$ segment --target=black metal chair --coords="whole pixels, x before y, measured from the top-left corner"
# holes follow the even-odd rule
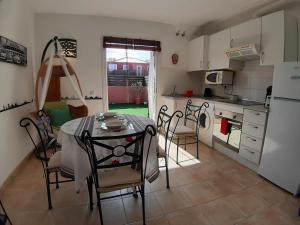
[[[2,202],[1,201],[0,199],[0,206],[3,214],[2,215],[0,211],[0,225],[4,225],[8,222],[7,221],[12,225],[12,223],[8,215],[9,214],[7,214]]]
[[[196,142],[197,150],[196,156],[199,160],[199,131],[202,124],[201,117],[202,112],[205,112],[209,107],[209,103],[205,102],[200,105],[196,105],[192,104],[192,100],[190,98],[187,102],[186,109],[185,107],[184,124],[182,125],[178,125],[176,129],[175,129],[174,125],[170,127],[170,131],[174,134],[174,139],[176,139],[177,148],[176,161],[177,165],[178,163],[178,159],[179,147],[180,145],[184,145],[186,151],[186,146],[191,144],[195,144]],[[187,126],[187,122],[191,122],[195,127],[196,128],[190,128],[192,127]],[[189,142],[187,142],[187,138],[191,139],[195,139],[195,141]],[[184,137],[184,143],[180,143],[180,140],[183,139]]]
[[[38,119],[39,119],[36,123],[40,130],[46,138],[46,146],[45,144],[46,149],[52,149],[54,148],[56,152],[57,150],[57,148],[61,147],[57,140],[57,136],[55,135],[53,127],[51,121],[50,116],[43,110],[39,110],[37,113]]]
[[[138,187],[138,191],[141,195],[142,199],[143,215],[143,224],[145,224],[145,177],[147,165],[147,161],[152,139],[156,134],[155,126],[148,125],[143,132],[119,136],[107,137],[92,137],[88,131],[84,131],[82,134],[82,140],[85,145],[86,151],[89,157],[92,173],[91,177],[95,186],[97,201],[101,224],[103,225],[103,218],[101,208],[101,200],[126,195],[133,194],[134,192],[106,197],[101,197],[101,193],[105,193],[128,188],[134,188]],[[120,139],[123,143],[111,146],[112,140]],[[99,154],[101,150],[102,156],[99,156]],[[92,186],[90,190],[92,193]]]
[[[51,198],[50,185],[55,184],[57,189],[59,188],[59,183],[62,183],[74,181],[74,175],[70,174],[65,171],[61,171],[61,151],[55,151],[54,149],[52,153],[46,148],[48,139],[46,132],[42,132],[38,126],[31,118],[26,117],[20,120],[20,126],[24,128],[28,134],[34,146],[34,154],[41,162],[43,169],[46,185],[48,201],[48,205],[49,209],[52,209],[52,203]],[[65,179],[59,181],[58,174],[59,172]],[[51,174],[55,174],[55,181],[51,181],[50,176]],[[89,186],[89,181],[87,178],[88,184]],[[91,200],[91,192],[90,195]]]
[[[180,110],[176,111],[171,115],[167,114],[168,107],[164,104],[160,109],[158,114],[157,121],[157,132],[164,137],[164,147],[158,146],[157,155],[158,155],[158,159],[164,159],[165,163],[165,165],[160,167],[165,167],[166,169],[166,178],[167,186],[168,190],[170,188],[169,183],[168,159],[169,153],[169,152],[174,135],[174,130],[175,132],[179,121],[183,116],[183,114]],[[170,126],[173,125],[173,132],[170,131]]]

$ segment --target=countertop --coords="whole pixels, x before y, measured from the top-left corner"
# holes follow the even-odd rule
[[[175,95],[162,95],[162,97],[164,97],[176,100],[177,99],[203,99],[208,101],[212,101],[216,103],[223,103],[232,105],[236,106],[240,106],[244,108],[245,109],[256,110],[254,111],[268,112],[268,109],[264,107],[264,104],[260,102],[256,102],[248,100],[241,100],[233,102],[228,99],[228,98],[216,96],[212,97],[205,97],[201,95],[193,95],[192,97],[188,97],[183,94],[177,94]],[[258,103],[255,105],[245,105],[245,103],[249,103],[249,102],[253,104]]]

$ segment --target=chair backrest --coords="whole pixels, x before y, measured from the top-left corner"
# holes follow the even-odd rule
[[[165,105],[163,105],[160,109],[158,114],[157,121],[157,132],[160,134],[164,135],[165,141],[164,151],[169,152],[170,147],[173,139],[173,136],[174,134],[180,119],[183,117],[183,113],[179,110],[176,111],[171,115],[167,113],[168,107]],[[168,143],[168,139],[169,141],[169,146]],[[172,130],[169,129],[173,128],[172,129]]]
[[[44,132],[48,139],[48,141],[50,141],[52,137],[51,138],[51,134],[53,134],[53,128],[51,122],[50,116],[43,110],[39,110],[37,113],[39,120],[37,124],[41,132]]]
[[[81,138],[81,141],[85,144],[85,149],[89,157],[93,178],[97,187],[99,187],[98,172],[99,170],[104,169],[128,166],[130,166],[134,169],[140,170],[141,176],[141,181],[144,182],[146,172],[149,150],[151,146],[152,138],[156,135],[156,131],[154,126],[148,125],[143,132],[138,133],[119,136],[105,137],[91,137],[91,136],[88,130],[83,131]],[[144,140],[147,138],[148,142]]]
[[[194,122],[196,125],[196,131],[198,134],[200,123],[200,117],[201,113],[206,111],[209,107],[209,103],[208,102],[204,102],[200,105],[196,105],[192,104],[192,100],[190,98],[187,102],[185,111],[184,120],[184,125],[186,125],[188,120],[189,121]]]
[[[47,168],[48,164],[49,158],[47,155],[46,148],[47,139],[48,139],[47,135],[43,132],[42,133],[40,129],[38,126],[31,118],[26,117],[22,119],[21,119],[19,123],[21,127],[25,128],[26,131],[32,142],[34,146],[34,153],[37,158],[40,159],[44,169]]]

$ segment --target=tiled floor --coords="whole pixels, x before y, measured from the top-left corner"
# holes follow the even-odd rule
[[[171,190],[166,190],[165,171],[162,171],[158,179],[146,187],[146,216],[148,225],[270,225],[300,225],[300,221],[297,212],[300,203],[300,199],[294,197],[262,179],[254,173],[218,152],[200,144],[200,160],[195,160],[195,146],[189,146],[189,152],[180,151],[180,166],[170,159],[170,174]],[[52,188],[53,210],[48,211],[44,179],[43,180],[40,162],[32,156],[20,173],[15,178],[1,197],[15,225],[59,225],[100,224],[97,209],[90,212],[88,208],[88,194],[86,188],[78,194],[75,193],[73,183],[62,184],[60,189]],[[103,201],[103,212],[105,225],[134,224],[141,224],[141,198],[135,199],[131,196],[108,200]],[[175,158],[175,152],[171,151],[171,157]]]

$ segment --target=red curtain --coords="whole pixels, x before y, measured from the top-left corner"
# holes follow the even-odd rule
[[[161,46],[160,41],[149,40],[139,39],[122,38],[118,37],[112,37],[104,36],[103,41],[103,47],[106,48],[111,48],[130,49],[139,50],[154,51],[161,52]]]

